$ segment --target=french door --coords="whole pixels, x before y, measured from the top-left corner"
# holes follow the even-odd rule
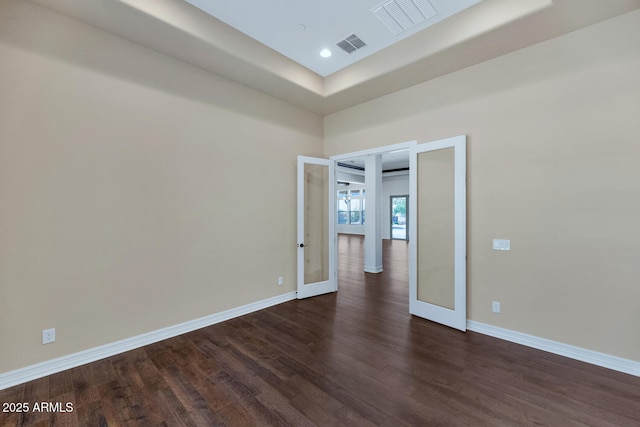
[[[410,215],[411,225],[409,229],[410,265],[409,283],[410,287],[409,313],[464,331],[466,328],[466,136],[459,136],[433,142],[416,145],[410,149]]]
[[[337,282],[335,229],[336,215],[335,205],[336,199],[335,186],[336,180],[333,160],[302,156],[298,156],[297,183],[298,188],[297,211],[297,299],[305,298],[337,291]]]

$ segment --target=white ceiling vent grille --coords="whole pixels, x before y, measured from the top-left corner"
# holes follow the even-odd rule
[[[345,39],[337,43],[337,47],[338,46],[346,52],[350,54],[367,45],[361,39],[354,34],[353,34]]]
[[[395,36],[423,22],[437,14],[436,10],[428,0],[389,0],[371,10],[373,13]]]

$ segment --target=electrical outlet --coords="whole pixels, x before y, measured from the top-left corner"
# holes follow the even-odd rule
[[[278,285],[281,286],[283,285],[283,277],[281,276],[279,277],[278,278]]]
[[[43,344],[47,344],[55,342],[55,328],[50,328],[52,329],[46,329],[42,331],[42,342]]]
[[[492,301],[492,311],[495,313],[500,313],[501,311],[501,303],[497,301]]]

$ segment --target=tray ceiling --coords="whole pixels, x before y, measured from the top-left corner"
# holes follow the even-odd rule
[[[277,25],[260,9],[249,10],[253,17],[244,24],[250,26],[242,31],[183,0],[28,0],[223,77],[322,115],[329,114],[496,57],[576,30],[639,8],[640,0],[521,0],[443,1],[429,0],[440,18],[430,26],[420,24],[400,38],[372,12],[383,3],[366,0],[350,1],[255,0],[251,4],[274,9],[268,13],[284,15]],[[310,52],[315,57],[323,39],[328,47],[355,34],[368,45],[356,51],[355,61],[340,65],[335,69],[309,70],[312,66],[303,59],[291,59],[296,54],[283,54],[244,33],[257,29],[290,40],[293,51]],[[294,35],[298,24],[306,26],[302,33],[314,35],[315,45],[305,37]],[[219,1],[213,2],[234,9],[243,1]],[[459,13],[447,12],[442,4],[457,4]],[[336,59],[348,54],[336,51],[330,58]],[[353,16],[349,19],[336,19],[338,15]],[[262,21],[252,29],[250,23],[256,20]],[[418,0],[394,0],[398,3],[410,1],[415,4]]]

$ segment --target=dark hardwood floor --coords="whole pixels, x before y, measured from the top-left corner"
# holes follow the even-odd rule
[[[463,333],[408,315],[407,248],[404,241],[384,241],[385,272],[376,275],[362,273],[363,243],[361,236],[340,236],[339,292],[299,301],[293,301],[2,391],[0,402],[73,402],[74,412],[0,413],[0,426],[80,425],[85,426],[215,426],[287,425],[386,426],[515,426],[538,425],[565,426],[640,426],[640,378],[634,377],[474,333]]]

